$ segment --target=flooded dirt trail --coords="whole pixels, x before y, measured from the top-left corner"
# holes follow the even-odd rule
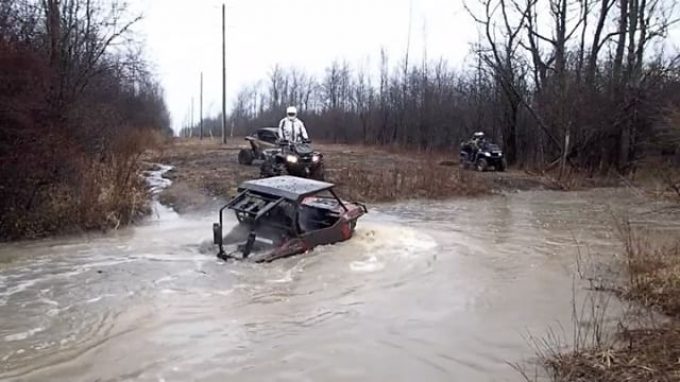
[[[612,230],[610,205],[625,206],[627,213],[646,223],[680,231],[676,218],[650,212],[658,206],[620,190],[597,190],[574,193],[535,191],[447,202],[413,202],[375,206],[360,222],[353,240],[268,264],[225,263],[216,259],[210,242],[213,216],[180,216],[161,206],[145,225],[110,234],[0,246],[0,379],[22,381],[85,381],[102,380],[176,381],[199,380],[279,381],[344,380],[513,381],[521,379],[507,363],[530,359],[534,353],[524,337],[528,332],[538,335],[560,324],[569,334],[576,248],[574,239],[587,244],[590,251],[604,257],[620,249]]]

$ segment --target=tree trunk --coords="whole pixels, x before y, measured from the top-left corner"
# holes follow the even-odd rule
[[[50,61],[50,66],[55,70],[60,63],[61,59],[61,49],[60,45],[61,33],[60,0],[48,0],[46,10],[46,19],[48,35],[49,35],[50,49],[49,55]]]
[[[510,106],[510,112],[509,119],[507,124],[508,128],[505,138],[506,157],[509,164],[514,164],[517,160],[516,138],[517,132],[517,124],[519,103],[512,99]]]
[[[628,0],[619,0],[619,6],[620,10],[619,17],[619,21],[617,31],[619,33],[613,65],[613,82],[615,89],[618,89],[621,84],[621,75],[623,58],[626,41],[626,34],[628,22]]]
[[[597,61],[602,42],[601,41],[601,36],[605,26],[609,10],[614,0],[601,0],[601,6],[600,13],[594,34],[588,59],[588,64],[586,72],[586,82],[592,86],[594,86],[595,73],[597,66]]]
[[[561,155],[560,167],[559,178],[562,180],[565,174],[568,157],[568,154],[570,150],[570,142],[571,136],[569,127],[565,132],[565,133],[562,156]]]
[[[588,0],[583,0],[582,7],[583,16],[582,23],[582,27],[580,43],[578,54],[577,71],[576,75],[578,80],[576,82],[580,85],[583,73],[583,69],[585,58],[585,45],[586,35],[588,23],[588,9],[589,5]]]
[[[638,24],[639,0],[629,0],[629,4],[628,39],[627,65],[626,70],[626,81],[634,80],[636,77],[635,71],[637,54],[636,49],[636,35]]]

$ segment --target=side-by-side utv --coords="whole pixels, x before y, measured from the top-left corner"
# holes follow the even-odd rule
[[[247,181],[240,185],[237,196],[219,210],[219,222],[213,224],[213,240],[219,249],[218,257],[224,260],[232,259],[259,262],[267,262],[283,257],[303,253],[319,245],[331,244],[347,240],[352,237],[358,218],[367,213],[367,209],[362,203],[342,201],[333,190],[334,184],[305,178],[284,175]],[[233,210],[239,223],[228,233],[223,235],[223,214],[225,209]]]
[[[256,130],[252,133],[244,138],[248,143],[249,147],[241,149],[238,154],[238,163],[244,165],[251,165],[254,160],[262,160],[266,159],[265,154],[266,150],[276,149],[279,138],[278,133],[278,128],[274,127],[264,127]]]

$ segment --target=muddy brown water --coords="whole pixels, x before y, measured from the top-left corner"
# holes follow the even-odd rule
[[[610,225],[612,207],[636,217],[638,222],[678,232],[677,217],[656,213],[659,205],[619,189],[569,193],[535,191],[443,202],[411,202],[375,206],[360,222],[352,241],[316,249],[312,253],[266,264],[225,263],[217,260],[209,243],[214,214],[180,216],[161,206],[145,225],[111,234],[12,244],[0,247],[0,379],[22,381],[92,381],[99,380],[180,381],[197,380],[280,381],[411,380],[514,381],[521,379],[508,363],[530,361],[534,354],[526,334],[540,336],[559,327],[568,343],[571,331],[572,290],[583,291],[580,281],[574,281],[576,250],[574,237],[597,256],[609,256],[620,249]]]

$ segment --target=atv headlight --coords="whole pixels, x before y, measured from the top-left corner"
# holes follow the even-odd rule
[[[490,157],[492,155],[490,153],[486,152],[483,154],[487,157]]]
[[[313,155],[312,158],[312,162],[318,162],[320,160],[320,156],[318,155]]]
[[[298,158],[295,156],[291,155],[287,155],[286,160],[287,162],[292,163],[296,163],[298,162]]]

